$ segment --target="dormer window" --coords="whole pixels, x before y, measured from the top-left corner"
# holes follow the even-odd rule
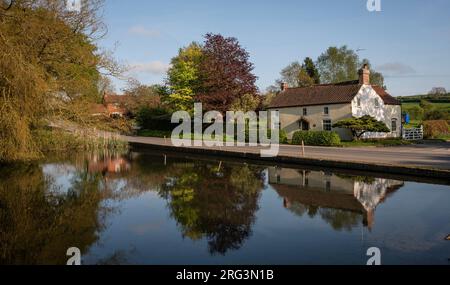
[[[303,108],[303,116],[307,116],[308,115],[308,111],[307,108]]]

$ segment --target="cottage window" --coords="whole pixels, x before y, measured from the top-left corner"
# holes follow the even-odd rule
[[[325,107],[324,110],[324,115],[329,115],[329,107]]]
[[[326,131],[332,131],[332,124],[331,120],[324,120],[323,123],[323,130]]]
[[[308,114],[307,108],[303,108],[303,116],[307,116]]]
[[[358,97],[357,100],[357,107],[360,108],[361,106],[361,98]]]
[[[375,98],[374,103],[375,108],[379,108],[380,106],[380,104],[377,98],[376,100]]]
[[[398,127],[397,120],[398,119],[392,119],[392,123],[391,130],[393,132],[397,132]]]

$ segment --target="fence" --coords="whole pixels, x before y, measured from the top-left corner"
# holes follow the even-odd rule
[[[424,137],[424,130],[422,125],[420,128],[417,128],[403,129],[403,139],[408,140],[422,140]]]

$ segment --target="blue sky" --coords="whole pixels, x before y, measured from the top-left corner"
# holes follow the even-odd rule
[[[134,67],[132,74],[145,84],[161,83],[165,77],[165,73],[171,58],[177,54],[178,49],[194,41],[202,42],[203,35],[209,32],[236,37],[244,48],[248,51],[255,66],[254,73],[259,77],[258,86],[262,91],[279,78],[279,71],[291,62],[309,56],[315,59],[328,47],[346,45],[353,49],[365,49],[359,52],[361,58],[368,58],[376,69],[384,73],[389,92],[395,96],[425,93],[435,86],[450,88],[450,0],[381,0],[382,12],[369,12],[366,8],[367,0],[230,0],[167,0],[163,1],[155,0],[106,0],[106,10],[104,16],[109,31],[107,37],[100,42],[101,46],[111,49],[117,44],[115,51],[116,57]],[[124,83],[116,82],[119,90]]]

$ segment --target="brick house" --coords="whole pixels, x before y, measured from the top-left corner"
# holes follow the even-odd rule
[[[391,133],[366,133],[363,138],[376,138],[397,137],[401,136],[402,109],[399,101],[385,91],[382,87],[370,84],[370,71],[366,64],[359,72],[359,80],[345,82],[334,84],[324,84],[300,88],[289,88],[284,82],[282,85],[282,91],[272,102],[268,109],[274,111],[279,111],[280,115],[280,128],[286,131],[290,140],[296,131],[302,130],[323,131],[336,131],[343,140],[351,140],[352,136],[351,131],[344,129],[335,129],[331,126],[341,120],[353,117],[360,117],[369,115],[380,121],[384,122],[391,130]]]
[[[105,93],[102,100],[102,104],[95,104],[91,106],[91,114],[94,116],[101,116],[105,115],[111,117],[124,117],[129,114],[129,110],[127,108],[127,103],[131,96],[125,95],[121,95]]]

